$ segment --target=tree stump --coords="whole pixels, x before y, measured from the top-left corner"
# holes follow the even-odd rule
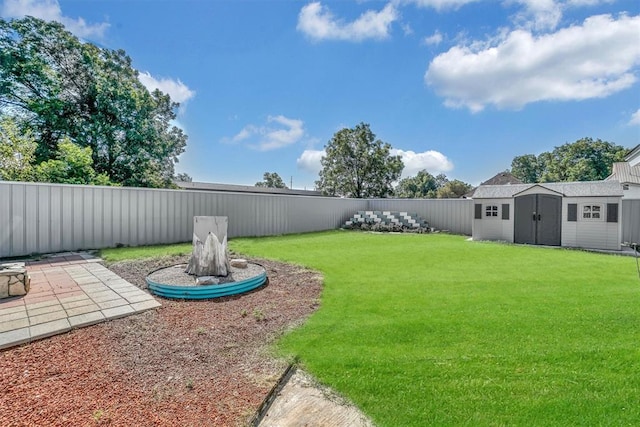
[[[194,221],[193,246],[192,256],[186,269],[186,273],[197,276],[227,276],[230,270],[229,261],[227,251],[227,228],[228,222],[227,217],[217,217],[195,216]]]

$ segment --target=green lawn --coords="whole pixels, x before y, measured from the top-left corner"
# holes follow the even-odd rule
[[[191,255],[193,244],[191,243],[186,243],[170,245],[158,245],[134,247],[110,248],[100,250],[100,257],[110,263],[126,260],[150,258],[163,256],[178,255]]]
[[[305,325],[282,339],[278,348],[285,354],[298,356],[304,366],[321,380],[351,399],[381,426],[540,425],[622,426],[640,423],[640,287],[634,259],[575,251],[465,241],[464,237],[445,235],[390,235],[337,231],[322,233],[263,238],[232,239],[230,246],[239,253],[299,263],[323,272],[325,279],[321,308]]]

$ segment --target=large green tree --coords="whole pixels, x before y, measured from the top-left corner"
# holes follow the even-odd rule
[[[275,172],[271,173],[266,171],[263,175],[263,181],[258,182],[254,185],[257,187],[278,188],[284,189],[288,188],[278,173]]]
[[[583,138],[573,143],[569,143],[556,147],[550,152],[544,152],[537,156],[530,154],[513,158],[511,173],[518,178],[527,183],[538,182],[589,181],[603,180],[611,174],[613,162],[623,161],[627,148],[599,139]]]
[[[524,183],[535,183],[540,182],[541,176],[543,172],[538,158],[533,154],[525,154],[527,155],[516,156],[511,163],[511,171],[512,175],[520,179]]]
[[[97,173],[107,175],[111,181],[130,186],[162,187],[171,185],[177,156],[184,151],[187,137],[181,130],[172,124],[178,104],[172,102],[169,96],[159,91],[149,92],[138,79],[138,73],[131,65],[131,60],[124,51],[101,48],[89,43],[83,43],[57,23],[27,17],[23,19],[7,21],[0,19],[0,115],[13,117],[20,122],[22,127],[31,131],[38,145],[35,154],[36,164],[56,158],[60,141],[65,137],[78,146],[91,148],[93,167]]]
[[[443,186],[438,189],[437,194],[437,198],[460,198],[470,191],[471,191],[472,187],[471,185],[459,180],[455,179],[445,183]]]
[[[402,179],[395,188],[395,196],[399,198],[457,198],[462,196],[471,190],[472,186],[459,180],[449,180],[443,173],[434,176],[425,170],[421,170],[415,176]]]
[[[426,170],[420,170],[415,176],[405,178],[399,181],[394,193],[397,198],[435,198],[442,178],[443,177],[446,182],[446,178],[443,174],[439,179],[435,177]]]
[[[393,194],[392,183],[398,180],[404,166],[400,156],[394,156],[390,154],[391,146],[377,139],[371,130],[369,124],[361,123],[353,128],[344,128],[336,133],[325,147],[325,154],[321,160],[322,169],[320,173],[320,178],[316,183],[317,188],[326,195],[350,197],[354,198],[385,197]]]

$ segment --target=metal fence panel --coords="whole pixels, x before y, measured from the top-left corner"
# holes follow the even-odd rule
[[[415,213],[424,219],[433,227],[440,230],[447,230],[454,233],[460,234],[471,235],[472,231],[473,205],[473,201],[469,199],[371,199],[369,202],[369,210],[384,211],[394,211]]]
[[[640,200],[622,200],[622,242],[635,243],[640,243]]]
[[[384,210],[417,212],[437,228],[465,234],[471,234],[472,203],[467,200],[413,200],[381,199],[377,200],[347,199],[291,195],[238,193],[202,191],[85,186],[56,184],[11,182],[1,181],[0,186],[0,257],[8,257],[68,250],[93,249],[123,245],[134,246],[192,241],[194,215],[229,216],[229,237],[275,235],[337,229],[357,211],[372,210]]]

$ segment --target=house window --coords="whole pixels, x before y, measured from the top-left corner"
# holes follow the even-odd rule
[[[485,206],[485,217],[498,217],[498,206],[496,205],[489,205]]]
[[[591,204],[587,205],[582,205],[582,219],[587,220],[603,220],[602,211],[602,205],[596,204]]]
[[[629,190],[629,184],[623,184],[623,190]]]

